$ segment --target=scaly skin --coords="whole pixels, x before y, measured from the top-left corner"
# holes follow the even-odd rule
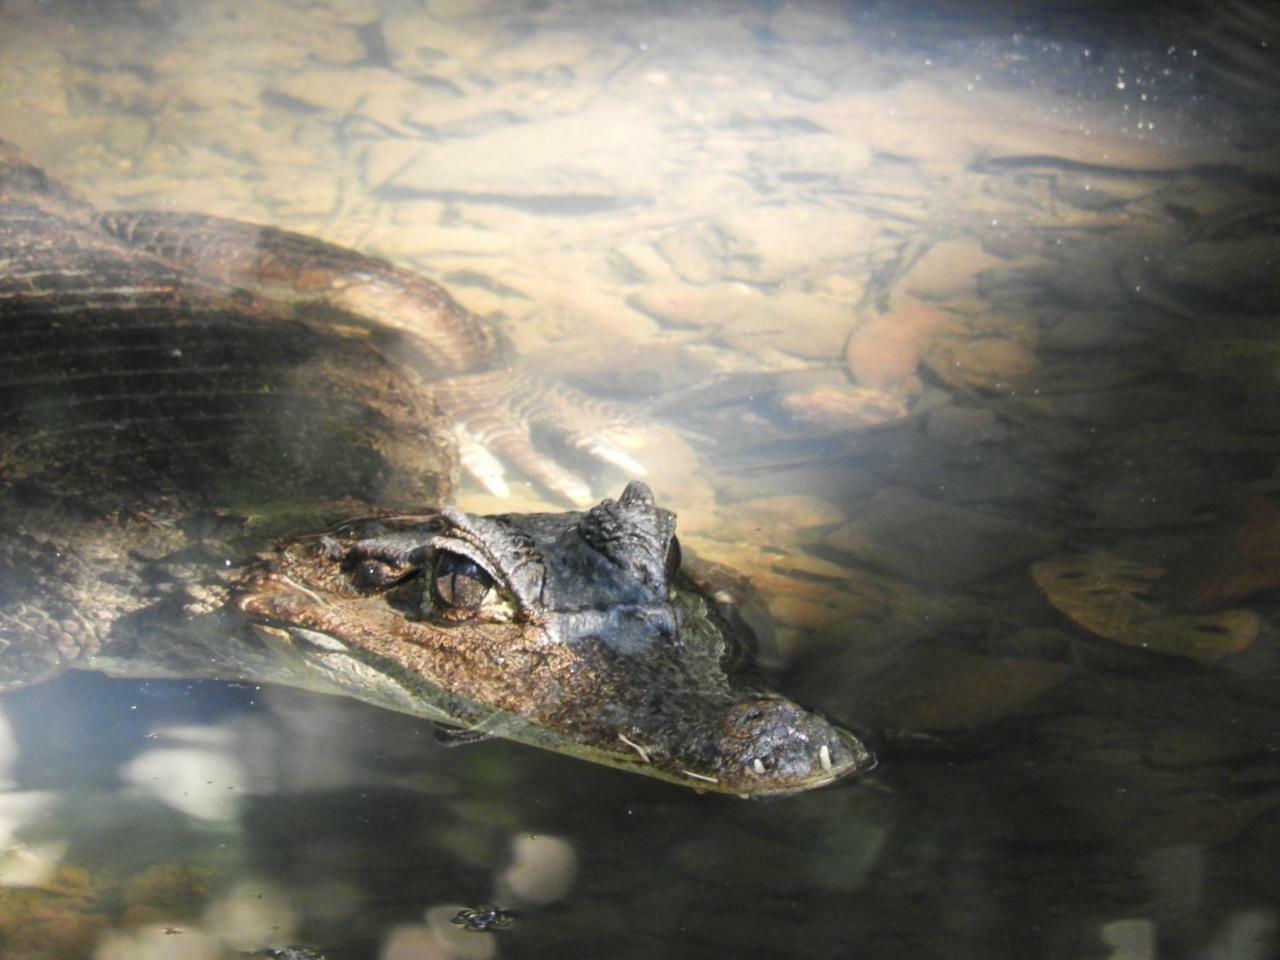
[[[870,766],[872,757],[855,737],[777,695],[737,687],[726,666],[740,642],[712,602],[679,573],[673,519],[640,483],[585,513],[475,517],[447,507],[457,477],[457,447],[436,401],[454,380],[431,381],[493,342],[436,286],[376,260],[290,234],[199,218],[190,221],[202,236],[255,236],[268,250],[254,260],[216,253],[225,271],[187,268],[200,247],[166,247],[136,220],[132,243],[102,229],[103,219],[0,144],[0,600],[0,690],[35,682],[72,667],[117,675],[237,678],[351,695],[392,709],[522,741],[706,790],[758,795],[807,789]],[[388,324],[338,301],[372,277],[400,292],[360,303],[394,307]],[[522,381],[483,371],[468,374],[473,385],[520,404]],[[302,285],[342,314],[263,298]],[[450,350],[415,332],[434,317],[443,340],[462,330]],[[442,358],[436,370],[397,359],[434,353]],[[254,293],[236,286],[244,269],[253,275]]]

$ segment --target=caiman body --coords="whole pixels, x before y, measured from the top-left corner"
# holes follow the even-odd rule
[[[338,693],[483,733],[491,733],[708,790],[755,795],[809,789],[873,764],[859,739],[778,695],[739,687],[726,669],[739,640],[714,603],[680,572],[673,514],[658,508],[642,483],[586,512],[480,517],[447,508],[458,476],[457,439],[439,405],[458,376],[501,387],[494,333],[432,283],[391,265],[295,234],[197,215],[98,213],[0,145],[0,690],[35,682],[74,667],[117,675],[242,678]]]

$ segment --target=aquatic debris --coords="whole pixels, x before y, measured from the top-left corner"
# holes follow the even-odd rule
[[[637,753],[642,761],[650,764],[651,760],[646,748],[628,738],[623,733],[618,733],[618,739]]]
[[[1153,583],[1164,574],[1161,568],[1130,561],[1098,550],[1087,554],[1063,555],[1038,562],[1031,567],[1032,574],[1053,605],[1080,626],[1101,637],[1152,652],[1189,658],[1210,665],[1247,648],[1257,637],[1261,626],[1258,616],[1251,610],[1233,609],[1198,615],[1168,613],[1145,597]]]
[[[515,914],[511,911],[504,910],[488,903],[474,908],[462,908],[454,914],[450,922],[472,932],[484,932],[507,929],[515,923]]]

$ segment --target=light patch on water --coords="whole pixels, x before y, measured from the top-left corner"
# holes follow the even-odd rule
[[[224,956],[217,938],[195,927],[153,924],[142,927],[111,931],[104,935],[93,955],[93,960],[220,960]]]
[[[21,791],[0,794],[0,845],[7,845],[13,843],[19,830],[53,810],[61,798],[61,794],[50,791]]]
[[[233,822],[238,814],[240,801],[249,781],[243,763],[230,752],[235,744],[230,731],[215,727],[203,728],[176,728],[164,731],[161,737],[188,745],[180,747],[162,747],[144,751],[121,769],[123,779],[143,794],[189,816],[217,822]]]
[[[499,903],[517,902],[542,905],[558,901],[567,895],[576,877],[578,858],[572,842],[560,837],[543,835],[524,835],[515,838],[512,845],[512,862],[498,878]]]
[[[1204,954],[1206,960],[1260,960],[1275,956],[1277,924],[1277,916],[1275,910],[1258,908],[1234,914]]]
[[[223,942],[235,949],[245,951],[293,941],[297,925],[297,912],[292,906],[286,892],[275,885],[256,879],[246,879],[237,883],[223,896],[209,905],[204,914],[206,928],[217,934]]]
[[[11,725],[2,709],[0,711],[0,790],[6,789],[12,786],[12,782],[7,778],[18,755],[18,746],[13,734]]]
[[[0,887],[36,887],[48,883],[54,875],[68,848],[68,844],[62,840],[36,844],[11,844],[0,851]]]
[[[382,946],[378,960],[460,960],[464,957],[476,960],[487,960],[497,954],[491,937],[470,934],[471,939],[479,942],[470,947],[463,938],[469,935],[459,933],[457,927],[453,928],[460,952],[455,951],[455,940],[444,938],[449,935],[439,936],[433,927],[423,924],[414,924],[392,927]],[[460,907],[441,906],[440,911],[457,911]],[[468,950],[474,951],[480,955],[464,952]]]
[[[1113,950],[1106,960],[1156,960],[1156,927],[1150,920],[1139,918],[1128,918],[1110,922],[1103,925],[1099,932],[1100,939]]]

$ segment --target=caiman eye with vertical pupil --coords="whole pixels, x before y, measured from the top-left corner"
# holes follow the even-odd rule
[[[680,568],[682,559],[680,545],[678,539],[674,536],[672,536],[668,546],[665,562],[665,573],[668,584],[674,579]]]
[[[456,553],[441,550],[436,559],[432,574],[432,589],[435,599],[446,608],[461,611],[473,611],[479,608],[493,587],[493,578],[475,561]]]

